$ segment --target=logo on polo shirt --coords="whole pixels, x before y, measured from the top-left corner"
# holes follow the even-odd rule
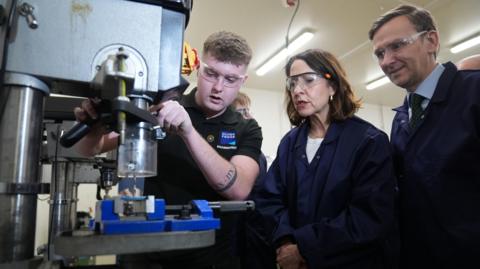
[[[217,148],[224,149],[237,149],[237,146],[236,135],[235,131],[221,131],[220,134],[219,145],[217,145]]]

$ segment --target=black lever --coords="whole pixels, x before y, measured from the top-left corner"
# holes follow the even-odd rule
[[[78,142],[83,137],[90,132],[92,126],[97,122],[98,122],[98,119],[95,120],[89,117],[86,121],[82,122],[80,122],[75,125],[67,132],[62,135],[59,142],[63,147],[68,148],[72,146]]]

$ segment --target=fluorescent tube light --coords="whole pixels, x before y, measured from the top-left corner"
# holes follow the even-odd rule
[[[480,35],[475,37],[474,37],[456,45],[450,49],[451,52],[455,54],[456,53],[458,53],[469,48],[477,45],[480,44]]]
[[[50,96],[49,97],[65,98],[71,98],[82,99],[86,99],[86,97],[76,96],[62,94],[58,94],[52,93],[48,95]]]
[[[379,87],[384,85],[390,82],[390,79],[388,77],[384,76],[367,84],[366,87],[367,90],[372,90]]]
[[[281,62],[285,60],[288,56],[308,42],[308,41],[312,39],[314,34],[310,32],[304,32],[296,38],[290,42],[288,48],[283,48],[277,53],[269,59],[256,70],[256,73],[259,77],[264,75],[276,66]]]

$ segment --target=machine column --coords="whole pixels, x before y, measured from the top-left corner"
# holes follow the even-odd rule
[[[32,76],[16,73],[6,72],[4,78],[4,84],[0,91],[0,264],[31,259],[34,254],[35,228],[37,197],[36,193],[43,192],[39,178],[40,164],[39,160],[41,141],[43,110],[43,97],[49,93],[49,88],[45,83]]]
[[[74,181],[74,174],[75,164],[66,160],[61,161],[52,162],[52,177],[50,189],[51,189],[50,196],[51,196],[50,203],[49,241],[50,243],[48,247],[48,260],[62,260],[63,258],[55,254],[54,243],[55,237],[66,231],[73,231],[75,224],[76,217],[77,187]]]

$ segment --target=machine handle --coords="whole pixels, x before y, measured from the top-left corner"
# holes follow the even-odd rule
[[[98,120],[94,120],[90,118],[83,122],[77,123],[77,124],[73,126],[70,130],[61,136],[60,141],[59,141],[62,146],[66,148],[69,148],[75,144],[82,138],[91,131],[91,126]]]
[[[216,210],[220,212],[240,212],[251,211],[255,209],[255,205],[254,201],[250,200],[245,200],[247,201],[214,201],[208,202],[208,205],[214,210]]]

